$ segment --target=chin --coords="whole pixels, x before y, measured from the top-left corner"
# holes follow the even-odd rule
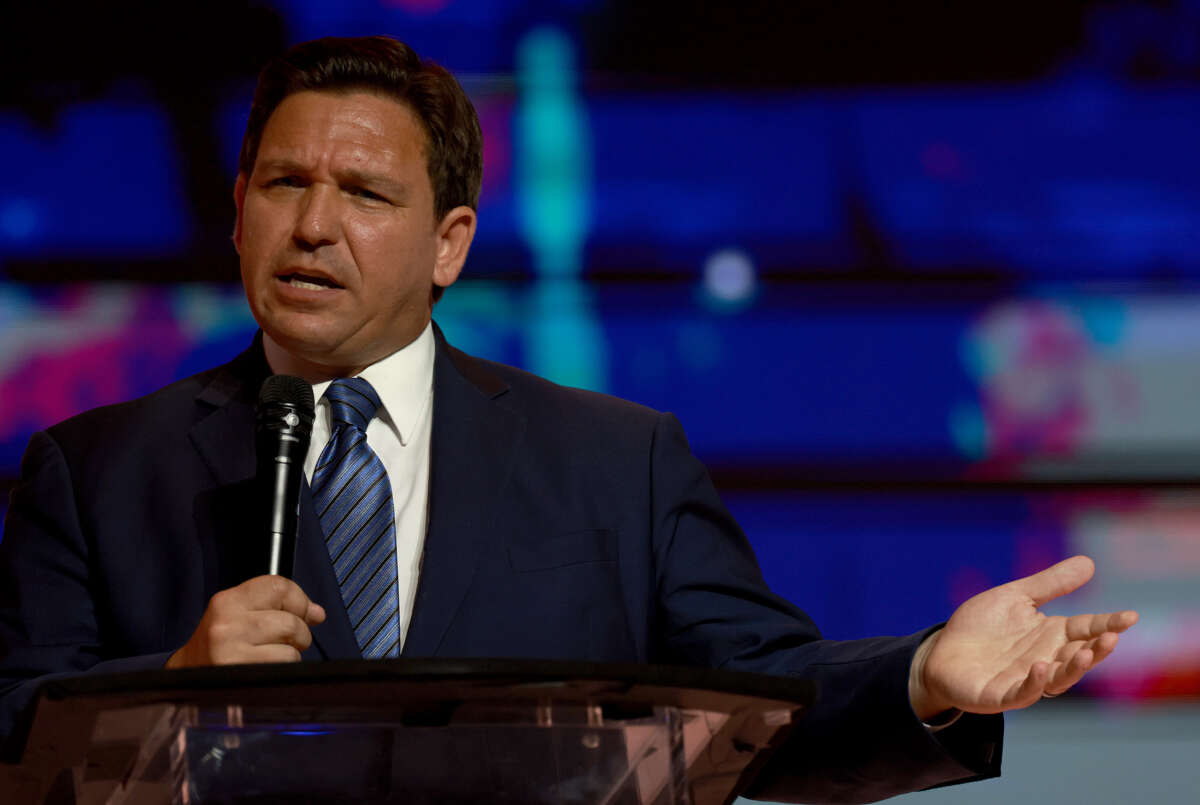
[[[263,330],[276,344],[297,355],[318,354],[337,350],[345,340],[346,336],[334,323],[315,316],[290,312],[284,315],[275,315],[255,316]]]
[[[286,328],[270,328],[263,326],[265,334],[275,346],[292,357],[309,362],[324,365],[337,364],[341,345],[340,341],[326,333],[307,331],[297,331]]]

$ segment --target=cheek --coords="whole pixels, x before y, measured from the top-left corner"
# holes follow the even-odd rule
[[[396,218],[356,211],[355,214],[348,215],[343,218],[343,231],[348,241],[357,248],[384,251],[388,249],[397,250],[407,248],[409,239],[406,235],[406,227]]]
[[[271,253],[281,238],[292,231],[285,212],[274,205],[270,205],[260,200],[248,198],[242,222],[242,250],[251,254],[262,255]]]
[[[395,222],[358,221],[346,224],[346,239],[354,259],[363,274],[371,274],[381,286],[400,287],[411,281],[411,274],[432,270],[432,238],[423,238],[409,227]]]

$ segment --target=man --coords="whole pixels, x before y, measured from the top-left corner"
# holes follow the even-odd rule
[[[250,115],[235,189],[237,246],[246,294],[263,334],[235,361],[135,401],[86,413],[32,437],[0,547],[0,730],[14,733],[38,678],[45,674],[364,656],[507,656],[689,664],[808,677],[820,683],[821,699],[752,786],[756,796],[861,802],[943,782],[998,774],[1001,712],[1065,690],[1111,651],[1135,612],[1047,618],[1036,607],[1087,582],[1093,566],[1082,556],[970,599],[943,628],[905,638],[826,642],[803,613],[766,590],[745,538],[722,505],[674,418],[624,401],[571,389],[454,351],[430,322],[434,301],[461,271],[474,233],[481,168],[481,138],[474,112],[455,80],[393,39],[373,38],[302,43],[263,70]],[[295,581],[257,574],[253,546],[253,406],[260,383],[271,373],[297,375],[312,384],[319,403],[302,495]]]

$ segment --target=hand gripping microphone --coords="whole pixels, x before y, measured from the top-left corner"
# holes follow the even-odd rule
[[[266,379],[261,388],[256,413],[256,436],[257,482],[263,509],[260,522],[266,533],[269,549],[267,573],[292,578],[298,526],[299,494],[304,462],[308,451],[314,414],[314,400],[311,386],[301,378],[287,375],[274,375]]]

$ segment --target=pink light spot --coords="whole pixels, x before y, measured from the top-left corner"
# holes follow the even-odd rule
[[[484,168],[481,198],[485,200],[504,195],[509,182],[512,149],[511,145],[512,103],[506,99],[475,100],[484,140],[483,160]]]
[[[380,4],[385,8],[398,9],[417,15],[433,15],[447,8],[454,0],[380,0]]]
[[[93,407],[113,403],[146,393],[170,381],[188,346],[187,338],[170,316],[170,312],[162,298],[146,293],[139,293],[129,319],[78,343],[32,353],[0,380],[0,438],[7,439],[23,431],[44,427]],[[84,309],[87,289],[66,291],[54,306],[66,321],[73,311]]]

